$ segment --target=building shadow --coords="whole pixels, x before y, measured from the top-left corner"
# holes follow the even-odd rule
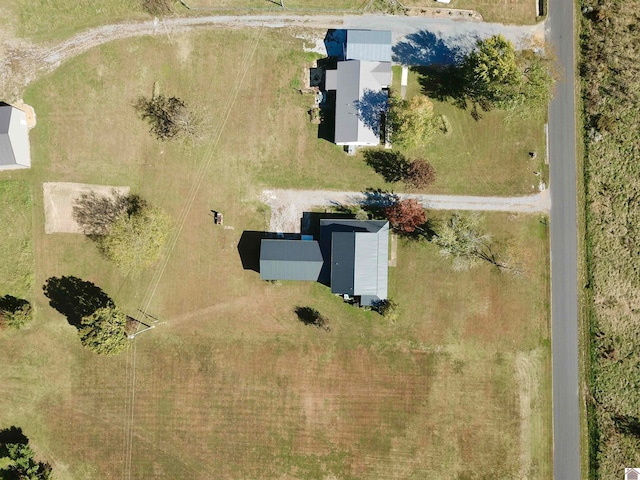
[[[303,212],[303,215],[301,219],[301,235],[311,235],[315,240],[319,240],[321,231],[320,220],[325,219],[354,219],[355,215],[351,211],[344,207],[344,210],[339,212]],[[337,210],[343,207],[342,206],[336,205]]]
[[[91,282],[85,281],[73,276],[65,276],[61,277],[52,277],[47,279],[43,287],[44,294],[49,300],[50,306],[66,317],[69,324],[80,329],[82,318],[90,315],[100,308],[110,307],[114,307],[115,305],[111,298],[100,288]]]
[[[334,143],[335,137],[335,115],[336,95],[336,91],[324,91],[325,101],[320,107],[320,122],[318,126],[318,138],[325,140],[331,143]]]
[[[347,29],[329,29],[324,39],[325,48],[327,52],[327,56],[335,58],[338,60],[345,60],[346,53]]]
[[[260,256],[261,240],[266,239],[298,240],[301,238],[299,233],[282,233],[258,231],[243,231],[242,235],[238,244],[237,248],[244,270],[250,270],[260,273]]]
[[[437,65],[442,66],[459,64],[462,60],[465,54],[472,49],[478,37],[472,35],[452,37],[442,37],[430,31],[422,30],[417,32],[407,35],[404,40],[397,43],[392,47],[392,57],[394,62],[404,65],[421,66],[433,66]]]

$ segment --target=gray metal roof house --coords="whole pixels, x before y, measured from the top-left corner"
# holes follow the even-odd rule
[[[31,167],[29,142],[28,135],[28,128],[26,118],[26,114],[21,110],[8,105],[0,106],[0,170],[27,168]]]
[[[392,52],[392,36],[390,31],[366,30],[347,30],[346,37],[345,61],[338,62],[336,70],[327,70],[325,77],[325,87],[327,91],[336,90],[335,129],[334,142],[338,145],[353,146],[374,146],[380,144],[380,126],[382,114],[386,110],[387,96],[385,89],[389,88],[392,82],[391,58]]]
[[[391,62],[392,58],[392,36],[391,31],[367,30],[347,30],[346,39],[346,49],[345,56],[347,61],[352,59],[359,60],[385,62]]]
[[[260,275],[262,280],[283,280],[318,281],[324,261],[317,241],[303,240],[263,239],[260,246]]]
[[[380,128],[381,114],[386,108],[387,93],[382,90],[388,88],[392,82],[391,62],[378,62],[358,60],[339,61],[336,70],[326,72],[325,86],[327,90],[336,90],[335,131],[334,142],[338,145],[373,146],[380,144]]]
[[[329,269],[325,263],[324,275],[330,274],[330,285],[332,293],[345,294],[355,297],[360,297],[360,305],[369,306],[376,301],[387,299],[388,295],[389,222],[382,220],[341,220],[323,219],[321,223],[321,247],[325,260],[329,258]]]
[[[320,219],[320,241],[302,240],[262,239],[260,250],[260,277],[264,280],[298,280],[317,281],[330,286],[333,293],[355,297],[362,306],[371,306],[374,302],[387,299],[388,291],[389,222],[380,220]]]

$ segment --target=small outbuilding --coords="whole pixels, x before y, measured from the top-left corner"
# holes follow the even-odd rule
[[[287,280],[310,281],[318,281],[323,264],[323,259],[318,241],[273,239],[262,239],[260,249],[260,276],[262,280]]]
[[[28,134],[28,126],[25,112],[19,109],[9,105],[0,106],[0,170],[27,168],[31,166],[29,141]]]
[[[391,31],[367,30],[347,30],[346,46],[346,50],[345,54],[346,60],[359,60],[383,62],[392,62],[392,36]]]

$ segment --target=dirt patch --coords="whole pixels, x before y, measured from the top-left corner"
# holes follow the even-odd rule
[[[34,108],[28,104],[24,103],[23,99],[20,99],[14,102],[13,106],[25,112],[27,124],[29,130],[36,126],[36,116]]]
[[[45,217],[45,233],[49,234],[54,233],[82,233],[81,228],[73,218],[73,206],[81,194],[93,192],[101,196],[111,196],[116,192],[125,195],[129,193],[130,189],[128,186],[121,187],[97,185],[63,182],[45,182],[43,186]]]

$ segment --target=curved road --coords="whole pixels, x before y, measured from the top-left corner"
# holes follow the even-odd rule
[[[565,0],[549,0],[548,41],[554,48],[565,77],[557,84],[555,95],[549,110],[549,139],[550,183],[552,203],[551,218],[551,292],[553,397],[554,479],[559,480],[577,480],[581,478],[580,465],[580,421],[578,347],[577,211],[576,178],[575,80],[574,27],[574,2]]]

